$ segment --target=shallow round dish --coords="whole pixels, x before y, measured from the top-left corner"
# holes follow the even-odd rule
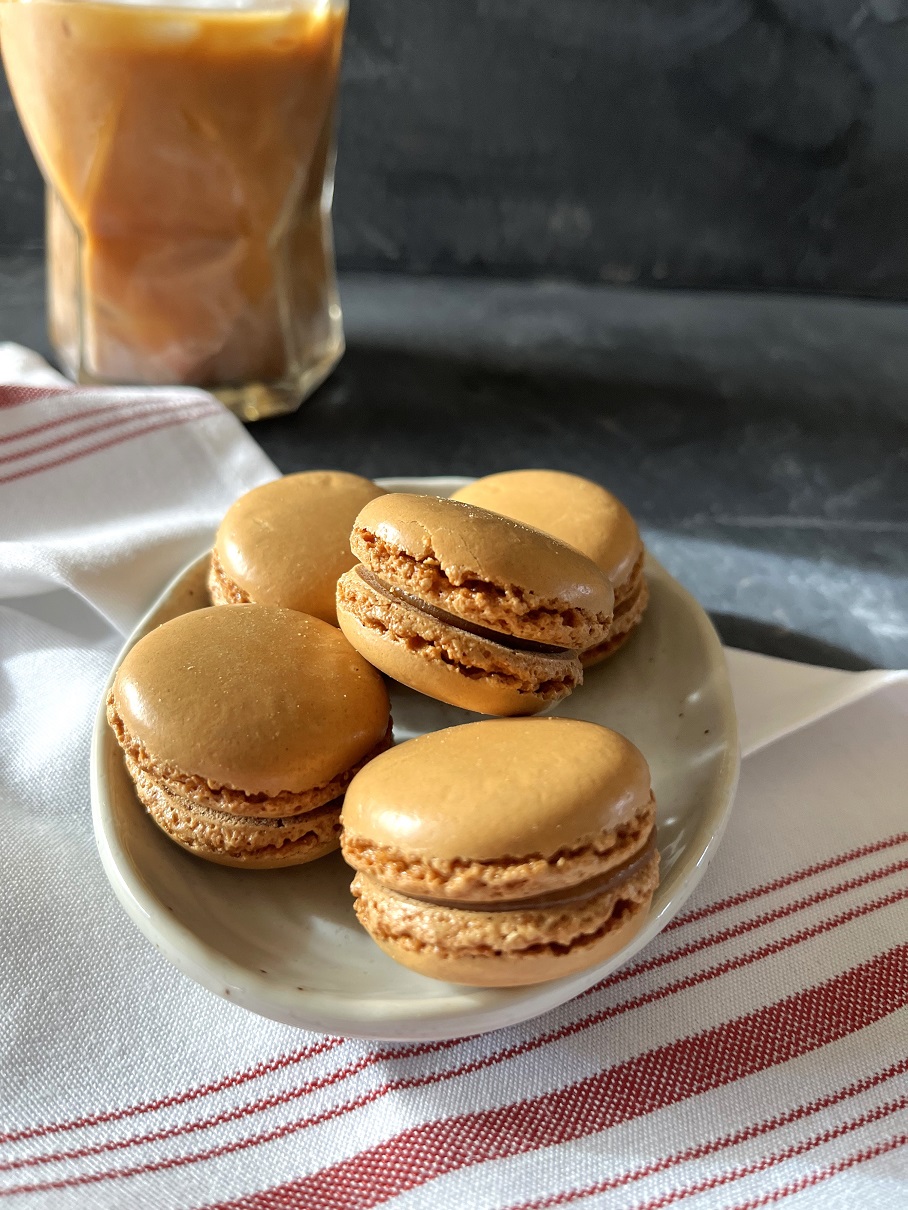
[[[722,835],[740,769],[737,727],[724,653],[705,611],[651,558],[647,565],[652,600],[639,631],[613,658],[587,672],[585,684],[552,712],[602,723],[626,734],[649,758],[657,800],[661,878],[645,928],[623,952],[607,963],[566,979],[529,988],[475,989],[440,983],[407,971],[385,956],[355,921],[349,886],[353,874],[336,854],[308,865],[276,871],[238,871],[197,860],[167,839],[140,806],[105,714],[106,687],[95,725],[91,758],[91,785],[94,828],[102,863],[119,900],[138,927],[175,966],[206,988],[264,1016],[302,1028],[351,1037],[397,1040],[436,1040],[473,1034],[523,1021],[567,1001],[628,960],[670,921],[696,887]],[[396,741],[478,717],[401,688],[391,689]],[[205,556],[185,569],[153,606],[118,657],[149,630],[172,617],[207,604]],[[449,495],[467,480],[448,478],[381,481],[392,490]]]

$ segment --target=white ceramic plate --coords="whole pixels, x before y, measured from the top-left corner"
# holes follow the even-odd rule
[[[651,601],[640,631],[614,658],[588,673],[585,685],[555,709],[557,713],[607,724],[633,739],[650,761],[657,800],[662,875],[647,924],[631,945],[609,962],[570,978],[525,989],[474,989],[440,983],[407,971],[385,956],[357,924],[349,891],[351,873],[336,854],[308,865],[277,871],[236,871],[193,858],[161,833],[137,800],[112,731],[107,727],[103,695],[93,736],[91,780],[95,834],[103,866],[121,903],[138,927],[176,967],[208,989],[262,1015],[306,1029],[353,1037],[399,1040],[435,1040],[478,1033],[528,1019],[570,999],[625,962],[666,925],[693,891],[720,839],[732,801],[739,767],[736,719],[723,651],[710,621],[696,601],[654,561],[649,561]],[[396,740],[478,717],[399,688],[391,692]],[[204,558],[188,567],[154,605],[120,654],[162,621],[207,604]],[[385,480],[387,488],[448,495],[464,483],[463,479]]]

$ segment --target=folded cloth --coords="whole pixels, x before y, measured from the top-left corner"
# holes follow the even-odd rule
[[[75,388],[31,352],[7,343],[0,346],[0,595],[7,597],[65,587],[82,596],[119,631],[128,632],[153,595],[172,572],[202,550],[227,506],[242,492],[277,475],[277,470],[238,422],[208,393],[197,389]]]
[[[0,755],[0,802],[4,823],[0,966],[0,1200],[21,1207],[180,1210],[203,1206],[252,1210],[345,1210],[388,1205],[400,1210],[510,1210],[562,1206],[659,1208],[683,1201],[702,1207],[904,1207],[908,1202],[908,846],[904,750],[908,682],[888,674],[840,674],[729,652],[748,756],[726,838],[694,898],[658,939],[600,985],[544,1017],[472,1040],[395,1046],[307,1034],[253,1016],[199,988],[172,968],[130,924],[106,883],[92,843],[88,785],[89,730],[101,688],[119,643],[164,581],[209,541],[216,521],[235,495],[275,472],[243,428],[200,392],[73,391],[20,352],[6,348],[0,359],[0,414],[0,689],[4,742]]]

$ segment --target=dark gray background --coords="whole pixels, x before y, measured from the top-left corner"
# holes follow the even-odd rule
[[[779,288],[905,298],[908,292],[908,0],[433,0],[353,0],[344,69],[336,215],[337,241],[341,268],[518,277],[544,275],[593,282]],[[4,87],[0,95],[0,251],[41,246],[40,184]]]

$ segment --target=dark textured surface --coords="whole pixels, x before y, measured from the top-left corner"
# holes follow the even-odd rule
[[[344,267],[401,271],[558,277],[595,281],[782,288],[908,297],[908,2],[902,0],[454,0],[355,0],[345,57],[336,215],[338,252]],[[0,84],[0,247],[16,250],[41,240],[39,180]]]
[[[358,277],[343,283],[349,351],[335,376],[295,416],[258,424],[251,431],[283,471],[333,466],[372,475],[481,474],[513,466],[551,466],[585,473],[615,490],[635,512],[655,553],[713,611],[727,640],[761,651],[847,667],[867,665],[908,666],[908,355],[903,337],[908,319],[902,306],[796,298],[765,298],[456,281]],[[44,349],[40,267],[31,259],[0,262],[0,339],[17,339]]]

